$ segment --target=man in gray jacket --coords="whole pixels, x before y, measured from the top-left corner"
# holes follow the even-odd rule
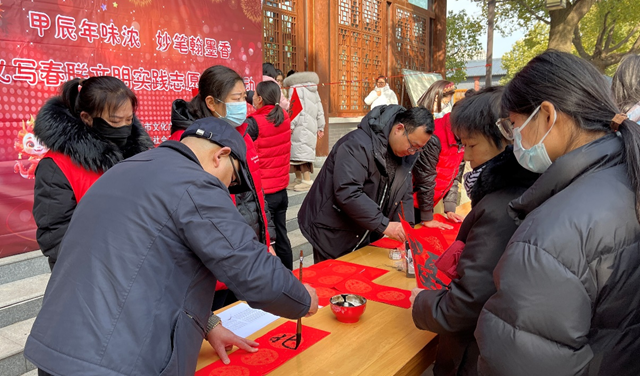
[[[25,356],[40,368],[41,374],[64,375],[193,375],[203,338],[208,340],[222,359],[229,362],[224,348],[234,344],[249,351],[257,351],[255,342],[239,338],[224,328],[210,310],[217,280],[224,282],[239,297],[254,307],[291,319],[312,315],[317,309],[317,296],[311,287],[302,285],[257,239],[254,232],[238,213],[229,195],[248,189],[245,143],[239,133],[220,120],[210,117],[195,121],[184,133],[181,142],[169,141],[154,149],[124,161],[110,170],[94,184],[77,207],[61,247],[58,263],[47,288],[42,309],[35,322],[25,349]]]

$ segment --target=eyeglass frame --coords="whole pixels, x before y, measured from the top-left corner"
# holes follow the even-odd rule
[[[237,186],[241,184],[240,176],[237,169],[236,168],[234,162],[235,158],[233,158],[229,153],[229,158],[231,163],[234,174],[231,181],[228,187],[232,187]]]
[[[409,139],[407,130],[404,124],[402,123],[398,123],[401,124],[403,126],[404,130],[404,132],[403,132],[410,146],[407,150],[407,151],[411,153],[422,152],[424,149],[424,147],[420,147],[418,148],[414,147],[414,146],[410,139]]]
[[[512,141],[514,140],[514,129],[515,127],[513,122],[508,118],[499,118],[495,124],[497,126],[501,133],[507,140]],[[528,124],[531,120],[538,112],[541,106],[538,106],[522,125]],[[506,128],[505,126],[506,123]]]

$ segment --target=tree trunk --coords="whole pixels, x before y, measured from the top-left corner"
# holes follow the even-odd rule
[[[569,0],[566,9],[550,11],[550,27],[548,48],[570,53],[572,48],[572,42],[575,28],[593,5],[596,0],[574,0],[572,5]]]

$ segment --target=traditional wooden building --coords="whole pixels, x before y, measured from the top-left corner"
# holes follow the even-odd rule
[[[388,75],[390,87],[408,104],[408,97],[403,94],[402,68],[428,72],[440,72],[444,77],[446,37],[446,0],[263,0],[264,29],[263,49],[264,61],[272,63],[285,73],[292,69],[296,71],[314,71],[319,75],[321,83],[319,90],[327,118],[363,116],[369,109],[362,100],[372,89],[378,75]],[[328,151],[328,136],[319,141],[318,155],[326,155]]]

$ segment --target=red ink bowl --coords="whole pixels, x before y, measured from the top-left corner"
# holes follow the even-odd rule
[[[360,317],[365,312],[367,300],[361,296],[353,294],[341,294],[333,296],[330,300],[331,308],[338,321],[345,323],[355,323],[359,321]]]

